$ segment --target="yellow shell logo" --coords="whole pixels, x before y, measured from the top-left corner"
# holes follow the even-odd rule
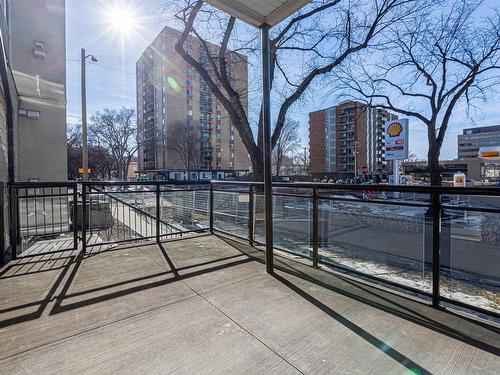
[[[396,137],[400,135],[403,130],[403,129],[402,125],[398,122],[395,122],[390,125],[389,126],[387,131],[390,136],[392,137]]]

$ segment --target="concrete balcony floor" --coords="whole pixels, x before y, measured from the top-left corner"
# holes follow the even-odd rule
[[[170,374],[496,374],[500,373],[499,332],[480,324],[367,285],[284,258],[276,257],[276,276],[266,275],[260,251],[240,243],[207,234],[164,243],[161,249],[156,243],[144,246],[123,246],[99,252],[95,249],[79,262],[74,253],[68,252],[19,260],[0,270],[0,374]]]

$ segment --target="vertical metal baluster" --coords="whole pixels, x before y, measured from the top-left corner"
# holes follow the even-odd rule
[[[46,201],[45,194],[45,189],[47,188],[42,188],[42,207],[43,225],[43,231],[44,235],[48,234],[46,232],[46,210],[45,199]]]
[[[317,268],[319,266],[318,241],[318,196],[317,189],[313,188],[312,202],[313,204],[312,227],[312,239],[313,255],[312,253],[313,261],[313,266]]]
[[[5,203],[4,198],[5,200],[5,184],[2,182],[0,182],[0,267],[1,267],[6,264],[5,255],[5,250],[6,246],[5,241],[5,220],[4,213]]]
[[[214,211],[214,191],[213,186],[214,185],[210,184],[209,201],[209,215],[210,213],[209,220],[209,225],[210,233],[214,234],[213,233],[214,215],[213,209]]]
[[[87,200],[87,196],[86,192],[87,188],[85,183],[83,184],[82,185],[82,248],[81,255],[85,255],[87,246],[87,211],[86,206]],[[90,211],[90,206],[89,209]]]
[[[433,253],[432,276],[433,281],[432,290],[432,303],[433,307],[440,307],[440,248],[441,226],[442,224],[441,219],[441,198],[439,193],[436,192],[432,194],[433,225]]]
[[[37,194],[35,189],[34,201],[35,223],[35,233],[33,234],[37,235],[38,233],[38,221],[37,200]]]
[[[78,203],[77,188],[77,184],[75,183],[73,187],[73,218],[72,216],[73,224],[73,240],[74,244],[73,249],[77,250],[78,246],[78,224],[77,226],[78,218]]]
[[[68,200],[68,196],[61,197],[61,188],[59,188],[56,203],[59,207],[59,217],[60,229],[60,233],[64,232],[62,209],[63,202]],[[66,222],[68,226],[68,232],[69,230],[69,215],[66,215]],[[53,216],[54,214],[54,197],[52,200],[52,206]],[[64,194],[68,194],[68,189],[67,187],[62,191],[66,191],[65,192]]]
[[[158,183],[156,186],[156,239],[157,243],[160,243],[160,222],[161,218],[160,199],[160,186]]]
[[[9,186],[9,204],[10,238],[10,242],[12,254],[12,259],[15,260],[17,259],[17,254],[18,232],[18,228],[19,222],[17,217],[18,207],[17,209],[18,203],[18,199],[17,197],[18,193],[17,188],[13,186]]]
[[[254,246],[254,186],[250,184],[249,190],[249,194],[248,215],[248,237],[250,246]]]

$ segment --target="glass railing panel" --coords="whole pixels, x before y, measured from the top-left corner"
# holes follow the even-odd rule
[[[428,214],[428,201],[414,200],[392,193],[382,193],[368,190],[364,192],[337,191],[329,194],[321,193],[319,201],[319,251],[320,261],[326,265],[342,269],[350,270],[419,291],[430,292],[432,287],[432,227]]]
[[[443,198],[444,204],[442,234],[440,291],[443,297],[469,305],[500,313],[500,196],[449,196]]]

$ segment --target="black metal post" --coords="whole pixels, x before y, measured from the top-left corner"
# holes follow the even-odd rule
[[[214,193],[213,186],[214,185],[210,184],[209,197],[209,225],[210,233],[213,234],[214,220]]]
[[[250,246],[254,246],[254,187],[252,184],[249,188],[249,193],[248,214],[248,237]]]
[[[263,24],[261,28],[262,67],[263,81],[263,103],[262,107],[263,125],[263,142],[264,148],[263,152],[264,166],[264,186],[265,208],[266,245],[265,249],[266,261],[266,273],[273,273],[273,230],[272,185],[272,172],[271,155],[272,151],[271,140],[271,103],[270,101],[271,87],[270,52],[269,25]]]
[[[312,243],[313,251],[312,255],[313,261],[313,266],[317,268],[319,266],[318,241],[318,196],[317,189],[313,187],[312,198],[313,207],[312,218]]]
[[[432,212],[433,222],[432,220],[433,228],[432,236],[433,240],[433,245],[432,249],[433,253],[432,270],[432,303],[433,307],[440,307],[440,253],[441,221],[441,198],[439,193],[432,193]]]
[[[73,196],[72,194],[73,204],[72,220],[73,226],[73,239],[74,245],[73,247],[76,251],[78,248],[78,197],[77,184],[76,182],[73,186]]]
[[[85,183],[83,183],[82,186],[82,195],[81,193],[82,199],[82,228],[81,233],[82,231],[82,249],[80,255],[85,255],[86,251],[87,243],[87,213],[91,214],[90,213],[90,204],[89,207],[89,212],[87,212],[87,190],[86,192],[87,187]]]
[[[5,223],[4,210],[5,188],[5,184],[2,182],[0,182],[0,267],[6,264],[5,250],[6,246],[5,241]]]
[[[160,186],[158,183],[156,186],[156,242],[160,244],[160,226],[161,218],[160,199]]]
[[[18,223],[17,205],[18,201],[17,196],[17,188],[10,186],[9,189],[9,208],[10,236],[11,256],[13,260],[17,259],[18,230]]]

